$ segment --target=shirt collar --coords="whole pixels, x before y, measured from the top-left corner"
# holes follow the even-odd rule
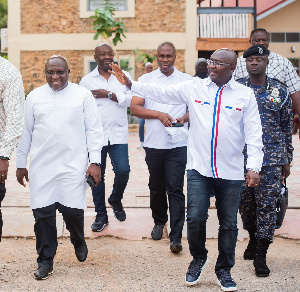
[[[92,76],[96,76],[100,75],[98,69],[98,65],[91,73]]]
[[[233,77],[232,77],[227,84],[224,85],[228,86],[233,89],[237,88],[238,83],[235,81]],[[206,78],[204,82],[205,82],[205,85],[215,84],[217,86],[210,78],[209,76],[208,78]]]
[[[98,69],[98,65],[90,74],[91,74],[91,76],[95,77],[99,76],[105,80],[107,80],[99,73]],[[107,81],[111,79],[112,77],[113,79],[116,78],[112,73]]]
[[[157,76],[158,78],[165,77],[167,76],[161,72],[159,68],[156,70],[155,70],[157,74]],[[179,71],[174,67],[173,66],[174,70],[173,72],[169,77],[168,75],[168,79],[170,77],[175,77],[178,73]]]

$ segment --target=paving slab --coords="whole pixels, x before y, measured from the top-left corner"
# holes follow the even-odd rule
[[[135,149],[139,141],[137,132],[133,132],[129,134],[129,157],[131,170],[128,184],[124,194],[123,204],[126,210],[127,218],[126,222],[119,222],[114,218],[112,210],[108,207],[109,224],[102,232],[98,233],[92,232],[90,227],[95,217],[94,207],[92,197],[91,190],[87,190],[87,202],[88,208],[85,212],[85,232],[86,236],[92,238],[102,236],[113,236],[127,239],[138,240],[145,238],[150,238],[153,225],[153,220],[151,216],[151,211],[149,207],[148,170],[145,161],[145,153],[143,149]],[[4,222],[3,233],[3,237],[30,237],[34,236],[33,226],[34,222],[32,212],[29,207],[29,188],[19,185],[15,177],[15,154],[13,154],[10,163],[8,178],[6,185],[7,191],[6,196],[2,204],[2,210]],[[282,227],[276,231],[276,235],[294,239],[300,239],[300,147],[300,140],[294,134],[293,141],[295,150],[293,167],[291,169],[291,175],[288,179],[287,183],[289,190],[289,207]],[[218,228],[218,222],[215,209],[210,209],[207,227],[207,238],[217,238]],[[112,188],[114,175],[108,158],[106,177],[106,194],[110,194]],[[64,227],[61,215],[57,215],[58,236],[69,236]],[[247,233],[242,228],[240,216],[238,220],[239,228],[239,241],[248,237]],[[184,226],[183,235],[186,238],[186,226]],[[214,206],[214,199],[211,199],[211,206]],[[184,192],[186,195],[186,177],[185,182]]]

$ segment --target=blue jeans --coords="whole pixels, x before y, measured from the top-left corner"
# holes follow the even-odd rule
[[[231,269],[235,263],[235,250],[238,232],[237,223],[237,215],[240,199],[243,181],[241,180],[227,180],[219,178],[205,177],[195,170],[187,170],[187,232],[190,252],[193,258],[206,259],[208,251],[205,247],[206,237],[206,222],[208,218],[208,210],[210,203],[210,196],[213,190],[215,192],[217,213],[219,222],[218,245],[219,253],[215,268],[215,272],[221,269]]]
[[[144,142],[144,130],[145,120],[140,118],[139,119],[139,136],[140,142]]]
[[[101,153],[101,181],[96,187],[92,188],[93,199],[95,207],[95,210],[99,216],[106,215],[107,217],[107,212],[105,202],[105,172],[106,168],[107,154],[109,154],[115,175],[114,180],[112,192],[110,196],[110,200],[117,202],[121,202],[126,187],[129,179],[129,174],[130,170],[128,152],[128,144],[118,144],[110,145],[110,142],[108,145],[103,147]]]

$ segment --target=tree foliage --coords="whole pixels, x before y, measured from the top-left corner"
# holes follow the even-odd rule
[[[144,52],[145,51],[141,51],[137,57],[137,61],[139,62],[143,62],[143,66],[144,65],[148,62],[153,63],[154,60],[156,60],[156,56],[153,56]]]
[[[101,35],[104,39],[109,40],[112,36],[112,41],[115,47],[119,41],[123,42],[122,41],[121,37],[127,38],[124,33],[128,31],[125,26],[122,20],[116,21],[113,16],[116,10],[113,3],[110,2],[110,0],[105,0],[105,4],[99,9],[95,9],[95,15],[89,17],[94,20],[93,23],[93,27],[96,31],[96,33],[92,39],[97,40]]]
[[[8,7],[7,0],[0,0],[0,28],[5,28],[7,27],[8,11]]]

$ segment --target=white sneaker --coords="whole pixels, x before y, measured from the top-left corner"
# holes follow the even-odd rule
[[[141,142],[137,145],[137,149],[139,149],[143,148],[143,144],[145,143]]]

